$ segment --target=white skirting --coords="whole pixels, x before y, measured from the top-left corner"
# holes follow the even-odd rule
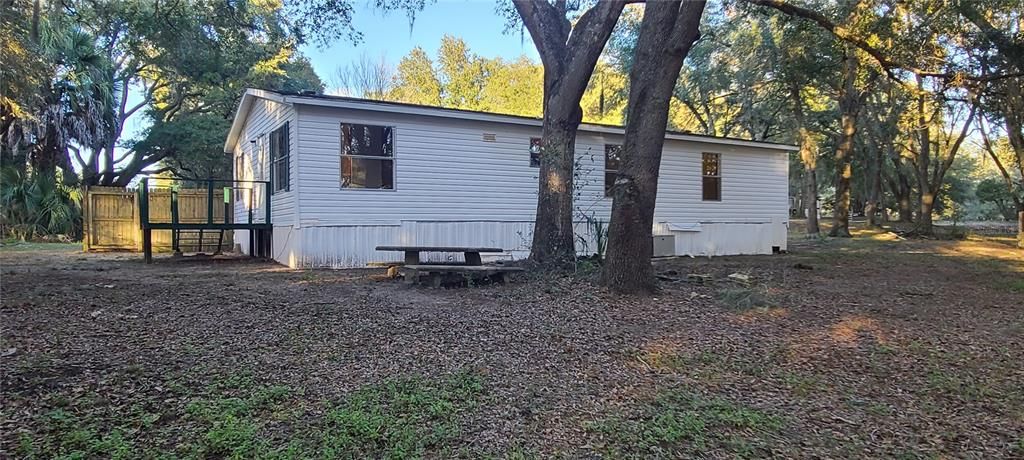
[[[402,253],[375,251],[375,247],[381,245],[421,245],[498,247],[506,250],[502,254],[482,254],[485,261],[522,259],[528,257],[532,236],[532,222],[438,222],[406,221],[396,225],[318,226],[294,228],[290,226],[275,226],[273,234],[273,256],[276,261],[293,268],[346,268],[363,267],[372,262],[401,261]],[[710,222],[698,224],[678,224],[660,223],[655,225],[654,233],[658,235],[674,235],[676,255],[711,256],[750,254],[771,254],[773,249],[786,250],[786,220],[777,220],[773,222]],[[592,254],[596,246],[586,224],[577,223],[577,233],[583,236],[577,240],[577,250],[582,254]],[[429,253],[423,255],[428,262],[462,262],[463,254]],[[247,232],[239,231],[236,235],[236,241],[244,252],[248,250]]]

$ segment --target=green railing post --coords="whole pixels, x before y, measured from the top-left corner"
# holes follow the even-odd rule
[[[233,215],[231,203],[231,197],[232,187],[223,187],[223,193],[224,215],[223,221],[225,224],[229,223],[234,220],[232,218],[229,222],[229,215]]]
[[[270,182],[266,182],[265,185],[265,210],[266,214],[265,221],[266,224],[271,224],[271,199],[272,193],[271,188],[272,186]]]
[[[143,228],[147,228],[149,223],[148,198],[148,178],[143,178],[140,183],[140,190],[138,194],[139,204],[140,222]]]
[[[250,184],[250,188],[248,189],[249,199],[247,204],[248,224],[252,225],[253,221],[253,213],[254,195],[253,184]]]
[[[140,183],[140,192],[138,193],[139,201],[139,207],[140,221],[142,229],[142,234],[144,258],[145,263],[152,263],[152,232],[149,226],[149,211],[148,188],[148,178],[143,178]]]
[[[170,197],[170,206],[172,229],[172,250],[176,253],[180,252],[180,231],[177,227],[179,220],[179,200],[178,191],[176,186],[172,186]]]
[[[213,204],[213,184],[214,182],[211,178],[208,182],[207,205],[208,214],[207,223],[209,224],[213,224],[214,205]]]

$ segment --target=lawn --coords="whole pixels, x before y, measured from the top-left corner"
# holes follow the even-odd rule
[[[411,288],[383,276],[383,270],[303,271],[250,261],[161,260],[147,267],[135,254],[83,254],[63,246],[0,249],[3,318],[0,429],[2,458],[472,458],[603,457],[607,458],[938,457],[1020,458],[1024,452],[1024,252],[1013,248],[1012,238],[973,237],[963,241],[903,240],[890,233],[861,231],[854,240],[794,240],[787,255],[675,259],[656,262],[663,291],[649,298],[617,297],[594,285],[589,271],[566,277],[528,277],[511,284],[452,289]],[[689,274],[710,275],[712,281],[700,284],[687,280]],[[749,284],[728,280],[733,272],[750,276]]]

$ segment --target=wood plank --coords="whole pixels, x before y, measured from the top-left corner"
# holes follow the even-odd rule
[[[505,251],[501,248],[485,247],[461,247],[439,246],[386,246],[377,246],[375,249],[379,251],[395,251],[406,252],[410,251],[425,252],[465,252],[488,253],[500,253]]]

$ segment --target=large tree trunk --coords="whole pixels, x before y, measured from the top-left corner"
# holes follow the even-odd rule
[[[847,47],[847,52],[843,62],[843,81],[839,99],[839,107],[841,112],[840,123],[840,134],[834,157],[836,170],[835,185],[835,200],[833,214],[833,226],[828,235],[835,237],[850,237],[849,224],[852,169],[852,159],[856,129],[857,117],[860,106],[860,99],[855,86],[859,62],[852,47]]]
[[[612,190],[613,202],[606,262],[602,275],[604,284],[621,293],[652,292],[656,287],[651,263],[653,223],[660,163],[669,113],[669,103],[684,59],[699,36],[699,26],[704,7],[704,1],[653,1],[646,5],[636,48],[633,67],[630,74],[630,93],[627,108],[627,121],[621,163]]]
[[[806,126],[804,117],[803,104],[800,85],[794,83],[791,87],[791,98],[794,105],[794,113],[800,150],[799,154],[803,168],[801,176],[802,180],[802,208],[806,215],[806,238],[816,238],[820,232],[818,220],[817,181],[817,170],[816,166],[817,158],[814,148],[814,143],[810,133]]]
[[[865,209],[865,213],[869,226],[873,227],[877,227],[881,226],[880,211],[882,207],[882,200],[883,196],[882,187],[882,180],[883,154],[882,150],[876,146],[871,156],[871,179],[868,194],[868,200]]]
[[[902,172],[901,167],[900,160],[893,158],[895,178],[890,183],[890,189],[894,196],[897,205],[899,222],[904,223],[909,223],[913,222],[913,206],[911,197],[912,189],[908,176]]]
[[[559,93],[552,92],[552,103],[546,107],[542,131],[543,152],[540,163],[537,214],[533,234],[531,259],[539,263],[557,267],[571,264],[575,256],[575,241],[573,215],[573,174],[575,155],[575,140],[582,113],[577,102],[558,100]]]
[[[931,235],[933,231],[933,218],[932,213],[935,198],[930,181],[931,148],[932,146],[930,124],[928,119],[926,98],[922,77],[918,76],[917,116],[915,134],[918,149],[916,153],[915,171],[918,183],[918,220],[916,226],[916,232],[926,235]]]
[[[968,115],[957,138],[951,145],[946,141],[947,148],[932,140],[930,125],[941,109],[930,109],[925,98],[923,79],[917,76],[918,85],[916,142],[918,149],[914,154],[916,155],[916,171],[919,188],[919,214],[915,232],[924,235],[933,234],[933,220],[932,211],[941,191],[945,176],[951,166],[973,123],[978,109],[977,100],[972,100]],[[931,167],[934,154],[934,166]]]
[[[1020,177],[1024,178],[1024,93],[1021,86],[1024,82],[1024,78],[1015,78],[1007,82],[1007,91],[1005,116],[1005,126],[1010,145],[1015,154],[1017,167]],[[1018,203],[1018,247],[1024,248],[1024,206]],[[1013,190],[1012,181],[1009,185],[1011,194],[1018,200],[1024,201],[1024,190]]]
[[[551,3],[546,0],[513,0],[514,5],[540,54],[544,69],[544,119],[542,131],[542,147],[537,208],[531,251],[531,260],[549,268],[561,268],[571,266],[575,259],[575,236],[573,230],[573,182],[576,132],[582,119],[582,111],[579,105],[601,53],[627,0],[601,0],[582,14],[574,24],[568,20],[566,2]]]

